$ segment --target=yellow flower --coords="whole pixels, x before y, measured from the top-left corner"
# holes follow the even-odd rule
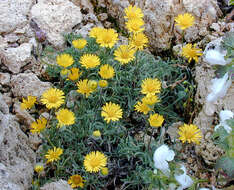
[[[38,174],[44,171],[44,167],[43,164],[39,163],[35,165],[34,169]]]
[[[64,154],[63,153],[63,149],[54,147],[53,149],[49,149],[46,155],[45,156],[46,160],[47,158],[47,163],[53,162],[59,160],[60,160],[60,155]]]
[[[136,105],[135,106],[135,110],[139,112],[141,112],[145,114],[149,114],[148,113],[151,109],[148,105],[139,101],[138,101]]]
[[[72,188],[76,188],[79,187],[83,188],[84,186],[85,179],[84,181],[83,178],[79,175],[77,174],[75,175],[70,176],[69,181],[68,179],[68,184],[70,184]]]
[[[70,72],[68,76],[69,79],[75,81],[76,80],[81,76],[82,72],[80,72],[79,68],[72,68],[71,67]]]
[[[135,6],[129,5],[126,9],[125,7],[124,13],[125,11],[126,16],[124,16],[124,18],[129,19],[139,19],[143,17],[144,16],[141,9]]]
[[[64,92],[61,90],[55,88],[51,88],[47,90],[42,94],[41,102],[49,109],[53,108],[57,108],[61,106],[65,102],[64,99],[65,99]]]
[[[130,19],[132,20],[128,20],[126,23],[126,27],[130,33],[131,32],[136,33],[144,31],[144,26],[143,28],[144,22],[142,19]]]
[[[148,120],[150,124],[150,126],[155,127],[159,127],[163,125],[161,124],[165,121],[164,120],[163,116],[160,115],[156,113],[155,114],[151,114],[149,119]]]
[[[97,56],[93,54],[84,54],[80,59],[80,61],[81,65],[87,69],[91,68],[95,68],[96,66],[100,65],[100,58]]]
[[[104,167],[106,166],[107,162],[107,157],[102,153],[98,151],[94,151],[85,156],[84,162],[85,170],[90,173],[95,172],[95,173],[99,171]]]
[[[148,94],[146,96],[142,98],[142,102],[145,104],[150,105],[154,105],[154,104],[159,102],[160,101],[156,95]]]
[[[143,94],[155,95],[156,93],[160,93],[161,87],[161,83],[157,78],[153,79],[151,78],[147,78],[145,79],[144,79],[141,85],[142,90],[141,91],[142,95]]]
[[[57,112],[56,113],[56,117],[59,123],[59,125],[57,126],[61,127],[67,125],[65,126],[71,125],[75,123],[75,114],[71,111],[67,109],[61,109]]]
[[[22,101],[23,101],[20,106],[22,110],[23,109],[24,110],[25,109],[29,109],[33,107],[36,101],[36,97],[34,96],[28,96],[27,99],[24,99],[23,97]]]
[[[191,124],[190,125],[184,124],[183,126],[179,127],[179,132],[177,133],[181,136],[179,138],[184,144],[187,141],[189,143],[193,142],[197,144],[199,144],[202,137],[200,129],[195,125]]]
[[[90,30],[89,35],[90,37],[97,38],[99,35],[104,29],[105,28],[99,27],[94,27]]]
[[[87,98],[94,90],[90,87],[91,86],[87,83],[89,83],[89,80],[87,79],[83,79],[85,80],[80,80],[77,84],[78,89],[77,92],[82,94],[86,95]]]
[[[95,130],[95,132],[94,130],[92,135],[95,137],[100,137],[101,136],[101,132],[99,130]]]
[[[143,48],[147,46],[148,40],[148,38],[141,32],[139,33],[137,33],[132,36],[132,38],[130,38],[130,45],[135,48],[139,50],[143,50]]]
[[[128,45],[121,45],[114,51],[115,59],[115,60],[119,61],[122,64],[126,64],[131,61],[134,60],[135,56],[134,58],[134,55],[136,51],[135,49]]]
[[[95,91],[98,85],[98,83],[94,80],[89,80],[88,83],[89,87],[94,91]]]
[[[192,47],[192,44],[188,43],[190,44],[188,44],[182,48],[182,56],[186,57],[187,58],[189,62],[191,62],[193,58],[196,61],[194,62],[198,62],[198,56],[201,56],[202,55],[201,51],[202,53],[202,49],[196,48],[196,44],[195,43]]]
[[[100,67],[99,74],[103,79],[108,79],[113,78],[114,74],[115,76],[115,71],[113,67],[110,65],[107,64],[103,65]]]
[[[180,14],[175,18],[176,24],[177,25],[183,30],[187,29],[187,28],[192,26],[194,24],[194,20],[195,20],[193,16],[194,15],[192,15],[188,13],[184,13],[186,14],[181,15],[183,14]]]
[[[101,47],[107,47],[112,48],[118,40],[118,33],[115,33],[117,32],[113,29],[104,29],[98,34],[97,39],[97,43],[99,43]]]
[[[67,69],[63,69],[60,71],[60,75],[63,77],[66,77],[70,72],[71,71]]]
[[[85,39],[79,39],[77,40],[73,40],[72,43],[73,46],[78,49],[82,49],[86,46],[87,42]]]
[[[43,116],[41,119],[37,119],[36,121],[31,124],[31,127],[30,132],[34,134],[35,133],[39,133],[45,129],[47,122],[47,121]]]
[[[101,170],[101,174],[105,176],[107,176],[109,172],[108,168],[107,167],[103,167]]]
[[[102,108],[101,116],[105,118],[104,119],[108,124],[111,120],[114,121],[118,121],[121,117],[122,119],[122,110],[119,105],[115,104],[116,103],[108,102],[110,103],[106,103]]]
[[[105,80],[100,80],[98,83],[101,88],[104,88],[108,86],[108,82]]]
[[[71,66],[74,62],[74,60],[72,56],[68,54],[60,54],[62,55],[58,55],[56,58],[57,64],[65,68]]]

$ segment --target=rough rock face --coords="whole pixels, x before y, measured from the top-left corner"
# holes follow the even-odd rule
[[[71,186],[66,182],[68,181],[60,180],[59,181],[46,184],[42,187],[41,186],[40,190],[72,190]]]
[[[26,25],[27,23],[27,16],[34,1],[35,0],[16,0],[18,1],[12,0],[1,0],[0,3],[0,8],[1,6],[0,13],[0,34],[3,33],[8,33],[16,29],[17,27],[21,27]]]
[[[3,100],[2,96],[0,94],[0,154],[0,158],[1,162],[0,167],[0,190],[20,190],[29,189],[32,179],[33,171],[33,167],[35,163],[36,155],[29,146],[28,141],[28,137],[20,130],[20,126],[16,121],[14,116],[9,113],[9,109],[7,105]]]
[[[130,3],[139,6],[143,10],[144,14],[144,19],[146,24],[145,29],[147,36],[151,39],[150,42],[151,47],[158,51],[165,49],[169,49],[173,36],[180,40],[182,32],[179,28],[174,26],[174,19],[178,14],[182,14],[188,12],[195,16],[196,22],[194,26],[185,31],[185,39],[188,41],[192,41],[197,40],[200,36],[204,36],[208,34],[208,27],[214,22],[215,22],[218,16],[221,12],[217,4],[217,0],[185,0],[181,1],[177,0],[144,0],[140,1],[132,0],[114,0],[107,0],[106,4],[109,14],[114,17],[118,19],[121,27],[124,27],[124,19],[123,21],[124,10]]]
[[[51,87],[51,84],[47,82],[44,82],[40,81],[36,75],[32,73],[23,73],[16,75],[12,76],[11,83],[12,87],[12,91],[15,97],[25,97],[29,95],[40,97],[42,93],[46,90]]]
[[[4,62],[3,62],[5,65],[9,70],[10,71],[14,73],[18,73],[20,72],[20,68],[22,67],[31,61],[31,57],[32,45],[29,43],[24,43],[19,46],[20,47],[12,48],[8,48],[4,53]]]
[[[82,15],[80,11],[80,8],[74,5],[74,4],[67,0],[39,0],[38,3],[33,6],[31,10],[31,17],[46,34],[49,42],[55,46],[55,47],[62,48],[64,44],[64,39],[62,34],[65,33],[71,32],[73,27],[81,22],[82,18]]]

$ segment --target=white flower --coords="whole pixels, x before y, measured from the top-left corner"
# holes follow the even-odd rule
[[[175,154],[173,150],[169,150],[168,146],[166,145],[161,145],[160,147],[155,150],[153,158],[155,167],[156,168],[162,171],[165,175],[169,176],[170,172],[169,166],[167,161],[172,161],[174,158]]]
[[[221,53],[220,51],[212,49],[211,49],[207,51],[205,55],[205,61],[212,65],[226,65],[228,62],[224,59],[224,55],[225,57],[226,53]]]
[[[193,182],[193,181],[186,173],[186,169],[184,165],[181,165],[181,168],[179,169],[183,170],[184,173],[180,175],[176,175],[176,173],[174,176],[176,180],[180,185],[180,187],[176,190],[182,190],[187,188],[191,186],[192,186]]]
[[[217,100],[219,98],[221,98],[225,96],[228,89],[231,85],[231,83],[232,83],[230,79],[228,79],[228,73],[226,73],[223,77],[218,79],[218,78],[213,79],[212,81],[212,85],[211,89],[212,91],[207,97],[207,101],[209,102],[213,102]]]
[[[226,122],[226,120],[231,119],[233,118],[234,114],[232,111],[228,110],[224,110],[220,111],[219,118],[220,116],[220,124],[219,124],[215,126],[215,130],[216,130],[221,126],[223,126],[225,130],[229,133],[233,130],[232,129]]]

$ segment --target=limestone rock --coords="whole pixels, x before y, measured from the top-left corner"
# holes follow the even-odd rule
[[[67,0],[39,0],[38,3],[33,6],[31,10],[31,18],[37,23],[41,30],[45,31],[46,34],[49,42],[55,46],[55,47],[62,48],[64,44],[64,41],[63,34],[71,32],[73,27],[78,24],[82,21],[82,15],[80,11],[80,8],[74,5],[74,4]]]
[[[66,182],[68,181],[60,180],[56,182],[53,182],[46,184],[42,187],[41,186],[40,190],[72,190],[71,186]]]
[[[0,3],[0,8],[1,6],[0,13],[0,34],[4,33],[8,33],[14,30],[18,27],[21,27],[27,24],[27,16],[34,1],[35,0],[16,0],[18,1],[12,0],[1,0]]]
[[[9,70],[10,71],[14,73],[19,73],[21,68],[22,67],[28,63],[30,62],[31,58],[32,45],[29,43],[24,43],[19,46],[20,47],[13,48],[9,48],[3,53],[5,57],[5,61],[3,62],[5,65]]]
[[[10,190],[21,190],[28,189],[31,185],[32,178],[33,172],[33,167],[35,163],[36,158],[35,154],[29,146],[28,137],[20,130],[20,126],[16,121],[14,116],[9,113],[9,108],[3,100],[2,96],[0,95],[0,152],[0,156],[1,164],[0,166],[2,170],[0,170],[0,189],[3,190],[9,189]]]
[[[12,76],[11,82],[12,90],[14,96],[19,97],[25,97],[29,95],[40,97],[44,91],[51,87],[51,84],[48,82],[44,82],[40,81],[36,75],[32,73],[23,73],[16,75]]]
[[[196,21],[194,26],[186,30],[185,35],[186,41],[193,41],[198,39],[202,36],[207,35],[209,27],[212,23],[216,21],[217,17],[221,14],[221,10],[219,8],[217,4],[217,0],[185,0],[181,1],[175,0],[144,0],[140,1],[132,0],[114,0],[107,0],[106,4],[109,14],[119,20],[120,27],[124,28],[124,8],[128,7],[130,3],[138,6],[142,9],[144,13],[145,27],[145,31],[150,40],[150,45],[155,51],[159,51],[171,48],[170,47],[172,38],[176,37],[178,41],[181,37],[182,32],[179,28],[174,26],[174,19],[178,14],[182,14],[188,12],[194,15]]]
[[[70,1],[76,5],[76,6],[80,7],[80,10],[81,8],[83,14],[90,13],[94,14],[92,13],[94,13],[92,2],[91,4],[90,0],[68,0]]]
[[[3,85],[9,85],[10,83],[10,74],[6,73],[4,73],[0,72],[0,84]]]

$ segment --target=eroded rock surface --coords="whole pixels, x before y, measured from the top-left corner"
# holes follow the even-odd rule
[[[42,187],[41,186],[40,190],[72,190],[71,186],[66,182],[68,181],[60,180],[56,182],[53,182],[46,184]]]

